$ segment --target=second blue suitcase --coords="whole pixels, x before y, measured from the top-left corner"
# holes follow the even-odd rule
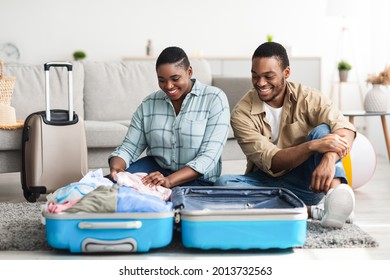
[[[306,239],[307,219],[307,210],[303,202],[290,191],[276,188],[213,187],[176,187],[172,194],[172,200],[176,209],[176,222],[180,221],[183,246],[190,248],[211,249],[256,249],[287,248],[304,245]]]

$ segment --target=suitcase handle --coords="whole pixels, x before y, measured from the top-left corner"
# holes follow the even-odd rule
[[[82,245],[82,252],[88,253],[103,252],[137,252],[137,242],[136,240],[132,238],[128,238],[116,240],[101,240],[93,238],[87,238],[83,240]]]
[[[50,104],[50,86],[49,75],[50,71],[49,71],[51,67],[63,67],[67,68],[68,72],[68,110],[69,122],[73,121],[73,83],[72,68],[72,64],[69,62],[49,62],[44,64],[45,76],[45,84],[46,106],[46,118],[49,123],[51,121]]]
[[[49,62],[44,64],[44,70],[47,71],[51,68],[49,67],[66,67],[68,71],[72,71],[72,64],[69,62]]]
[[[138,229],[142,227],[142,222],[140,221],[136,221],[132,222],[81,222],[78,224],[78,228],[81,229],[131,229]]]

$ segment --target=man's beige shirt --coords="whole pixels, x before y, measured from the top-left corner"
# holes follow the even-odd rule
[[[289,170],[285,170],[274,174],[270,169],[273,156],[281,149],[291,147],[303,143],[313,128],[321,124],[328,124],[332,132],[338,129],[345,128],[356,132],[355,128],[332,103],[330,99],[321,94],[318,90],[304,86],[298,83],[287,82],[287,88],[282,110],[281,115],[279,135],[276,145],[271,142],[271,128],[267,120],[263,101],[261,101],[255,89],[252,89],[244,95],[234,108],[231,117],[231,122],[234,134],[238,142],[247,158],[247,166],[246,173],[252,172],[260,169],[272,176],[280,176]]]

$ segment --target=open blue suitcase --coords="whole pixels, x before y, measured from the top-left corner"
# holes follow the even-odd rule
[[[174,207],[173,212],[149,213],[67,213],[51,214],[43,211],[43,216],[45,220],[47,241],[53,247],[59,249],[68,249],[72,252],[78,253],[107,252],[146,252],[151,249],[165,247],[172,242],[174,227],[174,218],[180,230],[183,245],[188,248],[211,249],[254,249],[287,248],[304,245],[306,238],[306,226],[307,214],[305,204],[288,190],[275,188],[253,187],[175,187],[172,193],[172,200]]]
[[[172,194],[172,200],[176,209],[176,223],[180,220],[182,241],[184,246],[189,248],[212,249],[255,249],[288,248],[304,245],[306,239],[307,217],[307,210],[303,202],[290,191],[276,188],[245,187],[194,187],[190,188],[184,187],[176,187]]]

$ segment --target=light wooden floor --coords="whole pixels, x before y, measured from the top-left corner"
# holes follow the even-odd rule
[[[63,254],[43,252],[28,252],[0,251],[0,259],[23,260],[31,259],[44,260],[52,259],[57,260],[71,259],[75,260],[82,259],[97,260],[102,259],[125,260],[130,259],[134,260],[167,259],[185,259],[189,260],[202,258],[219,260],[224,259],[228,260],[231,259],[239,260],[241,258],[249,261],[265,259],[268,260],[339,260],[390,260],[390,162],[385,158],[378,158],[376,170],[374,175],[370,182],[355,191],[356,198],[355,223],[379,242],[379,247],[375,248],[360,249],[304,249],[246,252],[241,253],[225,251],[216,253],[202,252],[194,254],[193,253],[173,254],[164,254],[151,252],[146,254],[110,255],[81,255]],[[25,201],[22,195],[18,172],[8,174],[0,174],[0,201]],[[223,173],[241,173],[245,166],[245,162],[239,161],[225,162]]]

